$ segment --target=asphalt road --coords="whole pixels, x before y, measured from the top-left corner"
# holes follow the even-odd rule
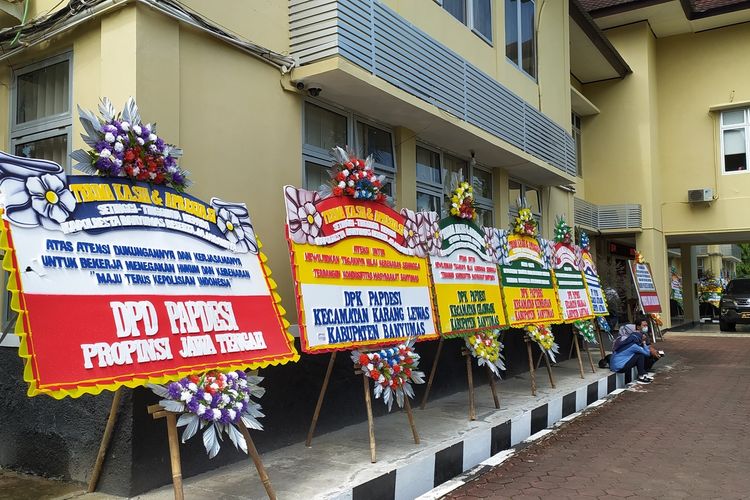
[[[705,328],[683,335],[670,333],[659,347],[669,354],[656,365],[656,381],[649,385],[636,387],[621,394],[614,400],[587,413],[519,452],[510,459],[451,493],[446,498],[540,499],[593,498],[649,498],[748,499],[750,493],[750,334],[720,335],[717,328]]]

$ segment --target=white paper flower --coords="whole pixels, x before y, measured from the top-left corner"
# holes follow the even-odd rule
[[[142,146],[145,142],[141,137],[137,137],[136,140],[137,143]]]
[[[46,174],[39,177],[29,177],[26,181],[26,189],[30,195],[32,209],[44,218],[60,223],[67,220],[76,207],[76,200],[60,177],[52,174]]]
[[[442,239],[439,226],[439,218],[437,212],[424,212],[422,222],[420,229],[422,233],[422,240],[424,244],[426,252],[431,255],[438,255],[442,246]]]
[[[414,255],[420,257],[424,257],[426,254],[424,246],[424,236],[421,229],[423,219],[423,215],[407,209],[403,209],[401,213],[405,218],[404,229],[404,236],[406,247],[412,250]]]
[[[317,192],[298,189],[291,186],[285,186],[285,201],[287,216],[289,234],[293,242],[304,244],[314,244],[315,237],[319,235],[322,224],[322,220],[316,208],[314,212],[309,207],[315,208],[316,203],[321,199]]]
[[[100,157],[103,158],[107,158],[111,156],[111,153],[107,148],[103,149],[102,150],[99,154]]]
[[[222,207],[217,214],[217,220],[216,224],[228,240],[234,243],[237,243],[244,238],[245,234],[238,217],[227,209]]]
[[[115,137],[113,133],[109,132],[108,131],[105,135],[105,141],[111,143],[112,143],[115,141]]]
[[[157,136],[155,134],[151,133],[150,135],[149,133],[148,140],[151,142],[155,142],[157,140]]]
[[[307,202],[298,208],[297,214],[300,222],[302,233],[306,235],[308,243],[311,243],[319,236],[322,225],[322,217],[312,202]]]
[[[132,128],[134,133],[137,135],[141,135],[142,131],[141,127],[138,125],[134,125]]]
[[[116,142],[114,145],[114,150],[117,152],[122,152],[124,149],[124,145],[120,142]]]
[[[123,131],[128,132],[130,129],[130,125],[128,122],[124,121],[122,121],[120,126]]]

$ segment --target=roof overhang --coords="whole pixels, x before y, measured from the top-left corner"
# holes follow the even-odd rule
[[[582,83],[587,83],[618,78],[622,78],[632,72],[628,65],[609,41],[593,19],[585,11],[577,0],[570,0],[570,57],[571,73]]]
[[[573,177],[484,130],[457,117],[375,76],[340,56],[335,56],[296,68],[292,71],[292,79],[321,89],[320,98],[353,111],[366,117],[383,123],[400,125],[414,131],[418,139],[452,153],[467,158],[473,150],[478,163],[490,167],[500,167],[507,171],[512,177],[538,185],[570,185],[576,181]],[[288,89],[297,92],[290,80]]]

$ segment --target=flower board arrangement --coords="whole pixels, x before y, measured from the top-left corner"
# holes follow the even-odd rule
[[[498,337],[500,332],[499,330],[488,330],[465,337],[465,343],[470,352],[477,360],[479,366],[486,365],[496,376],[500,377],[500,370],[505,371],[504,358],[502,351],[505,347]]]
[[[532,237],[536,237],[538,230],[537,222],[534,218],[530,208],[523,206],[519,203],[519,215],[515,218],[511,229],[515,234],[524,235]]]
[[[573,323],[574,327],[584,339],[587,343],[597,344],[597,342],[593,324],[587,320],[578,320]]]
[[[555,358],[554,354],[559,352],[558,346],[555,342],[553,333],[545,325],[531,325],[524,328],[529,339],[537,343],[543,351],[549,355],[553,362],[555,362]]]
[[[177,422],[178,427],[185,427],[182,437],[183,443],[195,435],[200,427],[203,431],[203,442],[210,459],[218,455],[222,435],[227,434],[235,447],[247,453],[247,444],[241,432],[236,426],[241,422],[249,429],[263,430],[262,426],[256,418],[263,417],[260,405],[251,398],[260,398],[266,390],[258,385],[262,381],[262,377],[248,376],[241,370],[225,372],[215,370],[199,375],[191,375],[163,386],[152,384],[147,385],[154,393],[163,398],[159,403],[165,410],[181,414]]]
[[[332,151],[334,163],[330,172],[331,179],[330,194],[337,197],[346,196],[361,200],[388,203],[388,198],[382,190],[385,177],[374,172],[372,154],[363,160],[359,158],[352,152],[339,147],[334,147]],[[328,197],[327,188],[322,197]]]
[[[467,181],[461,181],[451,194],[451,202],[450,215],[464,219],[475,220],[477,216],[476,210],[474,204],[473,188]]]
[[[107,97],[101,99],[99,106],[100,117],[79,107],[80,120],[85,132],[81,137],[92,150],[75,150],[70,156],[78,162],[74,167],[87,174],[111,177],[125,177],[134,180],[167,185],[181,192],[189,186],[188,173],[177,166],[177,160],[182,154],[182,150],[166,143],[163,139],[156,135],[156,126],[149,123],[143,124],[135,101],[131,96],[125,105],[122,112],[118,113]]]
[[[404,407],[404,396],[414,398],[414,393],[411,383],[424,384],[424,372],[416,370],[420,357],[413,349],[414,339],[399,345],[371,352],[352,351],[351,356],[352,361],[361,368],[363,374],[375,381],[374,394],[376,399],[382,397],[390,412],[395,397],[398,407]]]

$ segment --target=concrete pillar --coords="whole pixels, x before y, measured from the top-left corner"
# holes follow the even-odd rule
[[[511,200],[509,200],[509,190],[508,185],[509,177],[506,171],[497,167],[493,172],[493,199],[494,221],[494,227],[501,229],[506,229],[510,226],[508,216],[510,208]]]
[[[698,282],[696,246],[681,245],[680,249],[681,253],[681,261],[683,292],[683,307],[686,322],[695,322],[699,321],[699,305],[696,290],[696,286]]]
[[[710,270],[712,277],[716,279],[720,279],[722,275],[723,264],[722,260],[721,245],[707,245],[707,251],[708,255],[705,267],[706,270]]]
[[[396,189],[395,193],[397,210],[404,208],[416,209],[416,133],[409,129],[402,127],[396,127],[394,130],[394,138],[396,146],[396,163],[398,168],[396,175]]]
[[[659,298],[662,305],[662,319],[664,323],[664,328],[670,328],[671,324],[669,310],[669,289],[668,285],[669,275],[669,270],[667,264],[667,251],[666,240],[662,232],[654,229],[644,229],[642,233],[636,234],[636,248],[650,265]]]

